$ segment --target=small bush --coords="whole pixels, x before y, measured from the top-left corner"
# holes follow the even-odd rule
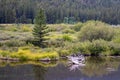
[[[112,41],[116,43],[120,43],[120,28],[114,28],[115,32],[115,35]]]
[[[31,32],[32,30],[29,26],[25,25],[21,26],[21,31],[26,32]]]
[[[66,34],[71,33],[71,34],[75,33],[75,31],[71,29],[66,29],[61,32],[66,33],[68,33]]]
[[[0,26],[0,30],[5,30],[5,26],[1,25]]]
[[[112,40],[112,41],[116,43],[120,44],[120,37],[117,37]]]
[[[48,31],[51,32],[55,32],[57,30],[54,28],[49,28]]]
[[[91,46],[91,42],[89,41],[84,41],[86,42],[79,43],[75,46],[78,47],[78,52],[80,52],[85,55],[90,55],[91,54],[89,48]]]
[[[111,51],[110,55],[116,55],[116,56],[120,55],[120,44],[112,42],[109,43],[110,51]]]
[[[5,57],[9,56],[9,53],[11,52],[7,51],[4,51],[0,50],[0,56]]]
[[[69,41],[70,42],[74,39],[70,36],[65,34],[65,35],[62,36],[62,39],[65,41]]]
[[[26,45],[26,42],[25,41],[13,40],[10,40],[3,42],[0,44],[5,45],[9,47],[17,47]]]
[[[69,50],[64,50],[66,49],[62,50],[59,50],[58,52],[60,56],[66,56],[70,55],[70,54]]]
[[[19,30],[17,27],[12,27],[8,29],[7,30],[15,32]]]
[[[78,32],[79,31],[80,31],[83,26],[83,23],[79,22],[80,23],[74,24],[76,25],[71,28]]]
[[[101,54],[107,51],[109,51],[109,49],[108,42],[107,42],[103,40],[94,40],[96,41],[92,41],[91,45],[89,46],[89,50],[91,54],[92,55],[96,56],[103,55]],[[106,55],[108,54],[103,54]]]
[[[64,41],[60,39],[52,39],[48,41],[47,44],[48,47],[59,47],[64,45]]]

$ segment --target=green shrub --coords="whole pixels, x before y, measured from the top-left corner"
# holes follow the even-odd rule
[[[62,56],[66,56],[70,55],[70,54],[69,50],[63,49],[62,49],[58,51],[59,55]]]
[[[88,41],[80,43],[78,43],[64,42],[64,45],[61,50],[63,50],[63,52],[60,53],[66,54],[70,54],[68,55],[72,54],[81,53],[81,54],[90,55],[89,49],[89,45],[92,44]],[[66,51],[64,51],[64,50],[65,50]]]
[[[47,46],[50,47],[59,47],[64,45],[64,41],[60,39],[52,39],[48,41],[47,42]]]
[[[72,53],[76,54],[74,53],[80,53],[84,55],[99,56],[105,56],[116,55],[120,55],[120,44],[115,43],[111,42],[108,42],[104,40],[100,39],[101,40],[93,40],[92,42],[88,41],[81,42],[77,43],[73,43],[69,42],[70,43],[66,42],[63,44],[65,44],[63,48],[60,50],[63,50],[63,53],[62,51],[59,53],[62,53],[62,55],[65,54],[74,54]]]
[[[75,31],[71,29],[66,29],[61,32],[66,33],[71,33],[71,34],[75,33]]]
[[[93,41],[91,40],[103,39],[109,41],[114,37],[114,32],[113,28],[112,28],[108,25],[104,23],[97,21],[89,21],[91,22],[86,22],[82,28],[81,29],[81,30],[78,35],[78,38],[83,41],[88,40]]]
[[[78,51],[85,55],[90,55],[90,52],[89,47],[91,46],[91,42],[89,41],[84,41],[86,42],[78,43],[77,43],[76,47],[78,47]]]
[[[56,29],[55,27],[48,26],[49,29],[48,30],[49,32],[53,32],[57,30]]]
[[[62,36],[62,38],[64,41],[68,41],[71,42],[73,40],[72,37],[66,34]]]
[[[96,41],[92,41],[91,45],[89,46],[89,50],[91,54],[92,55],[97,56],[102,55],[102,53],[107,52],[105,51],[109,51],[109,49],[108,42],[107,42],[103,40],[94,40]],[[104,54],[103,55],[107,55],[108,54]]]
[[[15,40],[7,40],[9,41],[5,41],[1,43],[3,47],[3,45],[5,45],[9,47],[17,47],[26,45],[26,42],[25,41]]]
[[[19,27],[13,26],[11,27],[6,27],[6,30],[15,32],[20,30],[17,28]]]
[[[118,43],[111,42],[109,43],[110,51],[111,51],[110,55],[120,55],[120,44]]]
[[[31,32],[32,30],[28,25],[24,25],[20,27],[21,31],[26,32]]]
[[[120,37],[117,37],[112,40],[112,41],[116,43],[120,43]]]
[[[0,56],[6,57],[10,55],[8,54],[11,52],[5,51],[0,50]]]
[[[116,43],[120,43],[120,28],[114,28],[115,32],[115,36],[112,41]]]
[[[80,22],[76,24],[71,28],[78,32],[79,31],[80,31],[83,26],[83,23]]]
[[[5,26],[1,25],[0,26],[0,30],[4,30],[5,28]]]

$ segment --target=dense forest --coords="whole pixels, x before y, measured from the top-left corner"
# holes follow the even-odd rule
[[[47,19],[47,23],[58,23],[67,22],[67,23],[71,22],[80,21],[84,22],[88,20],[100,20],[110,24],[120,24],[120,0],[0,0],[0,23],[32,23],[34,22],[34,18],[36,13],[39,9],[39,8],[43,8],[45,11]]]

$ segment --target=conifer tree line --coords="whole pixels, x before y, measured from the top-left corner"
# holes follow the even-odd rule
[[[47,23],[61,23],[65,21],[65,19],[74,19],[76,21],[80,21],[84,22],[88,20],[100,20],[106,22],[110,24],[120,24],[120,0],[0,0],[0,23],[33,23],[34,21],[35,16],[38,9],[42,8],[46,11],[45,12],[47,19]]]

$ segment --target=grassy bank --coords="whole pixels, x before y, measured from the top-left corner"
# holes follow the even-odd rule
[[[57,52],[55,51],[46,51],[48,50],[45,51],[36,47],[32,47],[28,46],[30,47],[26,46],[28,47],[19,47],[17,51],[8,51],[0,50],[0,54],[1,58],[6,57],[9,59],[9,58],[13,58],[10,60],[15,59],[13,60],[17,59],[16,60],[18,59],[20,61],[29,61],[27,60],[32,61],[43,61],[58,60],[59,58],[59,56]]]
[[[50,59],[58,59],[60,55],[61,56],[65,56],[70,55],[76,53],[80,53],[84,55],[101,56],[101,55],[103,56],[120,55],[120,27],[117,26],[117,27],[98,21],[87,21],[89,22],[81,23],[80,22],[73,25],[67,24],[50,24],[46,25],[49,27],[49,35],[45,37],[49,38],[49,40],[47,40],[47,48],[37,48],[30,43],[30,41],[34,38],[32,34],[32,31],[34,27],[34,25],[30,24],[1,24],[0,27],[0,52],[1,56],[8,56],[14,58],[19,58],[22,60],[29,60]],[[28,46],[30,47],[26,50],[20,48],[23,47],[24,49],[24,46]]]

